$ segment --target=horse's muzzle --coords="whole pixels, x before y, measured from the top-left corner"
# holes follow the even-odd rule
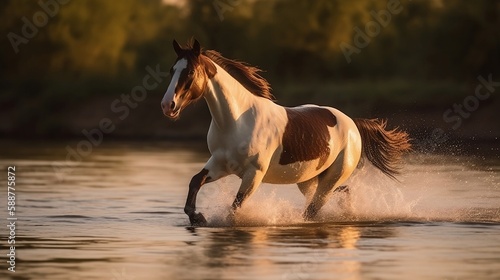
[[[166,102],[162,101],[161,103],[161,107],[164,115],[171,119],[176,119],[179,117],[180,109],[181,108],[176,108],[176,104],[174,101]]]

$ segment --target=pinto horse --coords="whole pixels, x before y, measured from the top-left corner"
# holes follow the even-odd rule
[[[297,184],[300,191],[307,197],[307,206],[303,215],[306,220],[313,219],[335,190],[344,189],[342,185],[355,170],[362,156],[366,157],[373,165],[392,178],[398,173],[398,164],[403,153],[410,149],[408,134],[397,129],[386,130],[386,122],[375,119],[352,119],[337,109],[323,106],[305,105],[292,108],[283,107],[273,102],[274,98],[269,84],[259,73],[260,69],[241,62],[223,57],[220,53],[212,50],[202,51],[197,39],[182,48],[174,39],[173,47],[178,57],[170,70],[171,81],[161,102],[161,107],[165,116],[175,120],[179,117],[181,111],[190,104],[202,98],[207,102],[212,118],[207,137],[207,143],[211,156],[202,170],[191,179],[187,199],[184,210],[192,225],[206,225],[207,221],[202,213],[196,213],[196,200],[197,194],[203,185],[232,174],[241,178],[241,184],[232,205],[232,212],[228,215],[232,218],[235,212],[255,191],[262,182],[280,184]]]

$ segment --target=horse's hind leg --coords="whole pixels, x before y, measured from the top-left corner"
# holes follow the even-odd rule
[[[344,161],[344,151],[341,151],[336,159],[332,165],[318,176],[318,186],[313,196],[311,201],[307,207],[304,213],[304,217],[306,220],[310,220],[314,218],[320,210],[329,199],[334,191],[350,176],[355,169],[356,165],[348,164],[352,161]]]
[[[318,184],[318,177],[315,177],[311,179],[300,183],[297,183],[299,189],[306,199],[306,203],[309,203],[311,200]]]
[[[321,209],[328,200],[331,195],[332,191],[337,184],[342,174],[344,153],[341,152],[330,167],[317,176],[318,186],[313,196],[311,201],[307,207],[304,213],[304,217],[307,221],[315,217],[320,209]]]
[[[339,201],[339,207],[344,210],[347,214],[351,214],[352,212],[351,197],[351,193],[349,187],[346,185],[342,185],[344,186],[340,186],[333,191],[338,194],[335,194],[340,196]]]
[[[312,198],[303,215],[306,220],[310,220],[314,218],[330,197],[333,190],[337,182],[340,177],[340,172],[331,167],[323,172],[318,178],[318,186]]]

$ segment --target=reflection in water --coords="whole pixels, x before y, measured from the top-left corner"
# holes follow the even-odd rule
[[[280,279],[308,279],[319,273],[326,275],[361,275],[362,263],[356,250],[359,238],[382,239],[396,236],[396,228],[385,225],[378,225],[368,224],[359,226],[336,224],[318,224],[313,223],[300,226],[286,227],[207,228],[198,228],[186,227],[187,232],[194,237],[205,235],[200,241],[189,245],[201,250],[188,250],[179,261],[179,266],[186,262],[205,267],[209,271],[217,271],[208,278],[230,279],[242,277],[233,275],[236,271],[223,269],[229,267],[240,268],[242,275],[249,275],[247,267],[252,267],[254,276],[263,277],[275,274]],[[281,267],[280,272],[273,272],[277,267]]]
[[[357,228],[350,226],[345,226],[340,232],[340,236],[339,240],[340,242],[342,247],[348,249],[354,249],[356,248],[356,244],[360,237],[360,232]]]
[[[237,215],[237,224],[233,228],[224,220],[237,188],[238,180],[230,178],[204,186],[199,196],[199,207],[206,215],[212,227],[190,228],[183,210],[189,180],[202,166],[207,157],[206,152],[194,151],[177,144],[113,143],[96,148],[90,156],[61,178],[54,174],[53,163],[65,162],[65,148],[67,144],[31,145],[25,146],[21,143],[4,143],[0,148],[0,166],[16,165],[18,214],[16,278],[21,279],[331,279],[401,278],[410,279],[434,278],[445,279],[500,279],[498,267],[500,247],[500,163],[491,159],[484,164],[461,162],[442,156],[416,156],[409,159],[400,184],[386,179],[368,168],[362,169],[350,182],[352,211],[347,212],[339,206],[337,197],[327,204],[316,222],[303,223],[301,216],[305,201],[295,186],[262,186]],[[14,276],[5,269],[0,272],[1,280]],[[1,172],[0,181],[5,182],[5,173]],[[0,212],[5,217],[5,206]]]

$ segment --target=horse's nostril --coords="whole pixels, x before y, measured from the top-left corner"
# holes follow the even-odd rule
[[[174,110],[175,106],[176,105],[174,101],[172,101],[170,105],[170,109],[173,110]]]

